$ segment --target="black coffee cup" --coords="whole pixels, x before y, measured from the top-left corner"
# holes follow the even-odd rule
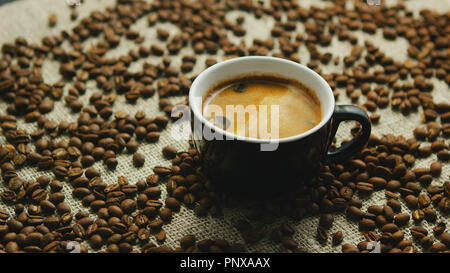
[[[370,138],[371,126],[368,116],[361,108],[351,105],[336,105],[332,90],[325,80],[317,73],[303,65],[279,58],[254,56],[230,59],[212,66],[201,73],[195,80],[190,88],[189,103],[193,117],[191,121],[194,142],[201,155],[203,172],[210,178],[212,183],[219,188],[247,195],[251,195],[257,192],[260,197],[263,192],[270,195],[291,190],[302,183],[311,182],[317,176],[322,165],[344,161],[360,150]],[[242,77],[246,75],[256,75],[281,77],[297,81],[310,88],[316,95],[320,102],[322,115],[322,120],[315,126],[306,132],[290,137],[274,139],[265,139],[251,138],[232,134],[218,127],[206,119],[202,114],[203,99],[211,89],[219,83]],[[362,133],[332,152],[329,149],[340,123],[347,120],[353,120],[359,122],[362,127]]]

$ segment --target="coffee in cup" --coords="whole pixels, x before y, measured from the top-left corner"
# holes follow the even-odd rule
[[[262,139],[284,138],[300,134],[309,130],[318,124],[322,118],[320,102],[315,93],[306,86],[297,81],[273,75],[253,75],[225,81],[218,84],[211,89],[205,97],[203,103],[203,115],[211,122],[229,132],[237,135]]]

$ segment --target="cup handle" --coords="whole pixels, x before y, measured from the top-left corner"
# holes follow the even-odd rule
[[[342,145],[337,149],[333,151],[327,151],[326,158],[327,163],[333,163],[343,161],[351,157],[355,153],[362,149],[368,140],[370,136],[371,130],[371,124],[369,118],[366,113],[360,108],[356,106],[350,105],[336,105],[333,115],[332,128],[330,136],[330,145],[333,138],[334,138],[340,123],[347,120],[354,120],[359,122],[362,126],[362,133],[350,141]]]

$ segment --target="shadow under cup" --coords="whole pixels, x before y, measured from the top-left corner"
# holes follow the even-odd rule
[[[307,67],[294,62],[278,58],[254,56],[237,58],[219,63],[205,70],[196,78],[191,87],[189,95],[189,103],[192,114],[191,124],[193,141],[199,152],[202,160],[202,169],[216,189],[250,197],[264,197],[282,194],[291,191],[303,183],[311,183],[318,174],[323,164],[345,160],[364,146],[370,135],[371,128],[369,119],[364,111],[356,106],[348,105],[342,105],[336,106],[332,90],[322,77]],[[246,75],[264,75],[277,76],[297,81],[308,87],[315,93],[321,104],[322,120],[313,128],[303,133],[294,136],[272,140],[265,140],[234,135],[215,126],[202,116],[202,107],[203,99],[211,89],[219,83],[237,78],[241,78]],[[362,126],[362,133],[333,152],[328,150],[340,122],[346,120],[357,120]]]

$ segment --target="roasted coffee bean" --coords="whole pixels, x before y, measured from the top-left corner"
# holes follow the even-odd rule
[[[185,194],[187,193],[188,189],[186,187],[182,186],[178,186],[175,190],[174,189],[172,193],[173,197],[174,197],[179,200],[183,200]]]
[[[93,234],[89,239],[90,244],[92,248],[96,249],[100,248],[103,244],[104,243],[102,237],[98,234]]]
[[[387,224],[386,224],[381,228],[382,232],[386,233],[390,233],[392,234],[398,231],[399,229],[397,225],[393,223],[389,223]]]
[[[439,177],[441,173],[442,169],[442,166],[440,162],[433,162],[430,166],[430,173],[435,177]]]
[[[356,188],[361,194],[366,195],[368,195],[372,193],[374,189],[374,188],[373,184],[365,182],[359,182],[356,184]]]
[[[55,211],[56,210],[56,206],[51,202],[47,200],[41,200],[39,204],[43,211],[48,212],[46,213],[51,213]]]
[[[428,235],[428,231],[424,228],[420,226],[414,226],[410,228],[411,234],[415,239],[419,239],[419,240]]]
[[[407,204],[409,208],[413,209],[417,207],[418,205],[418,198],[415,196],[413,195],[409,195],[405,197],[405,201]]]
[[[176,156],[177,152],[177,151],[174,147],[168,146],[167,146],[163,148],[162,152],[165,158],[166,157],[168,159],[172,159]]]
[[[435,236],[439,236],[444,232],[446,228],[446,224],[443,222],[439,222],[433,229],[433,231],[435,235]]]
[[[392,232],[392,237],[391,237],[394,243],[397,243],[403,240],[404,238],[404,232],[402,231],[397,231],[393,233]]]
[[[424,219],[429,222],[435,222],[437,219],[437,214],[436,212],[433,208],[427,207],[423,209],[422,210],[424,214]]]
[[[195,245],[195,243],[196,239],[194,235],[186,235],[180,239],[180,246],[184,249],[186,249]]]
[[[281,239],[281,243],[285,248],[290,249],[294,249],[298,247],[298,243],[293,239],[289,237],[285,236]]]
[[[346,216],[353,220],[358,221],[363,217],[364,213],[358,208],[354,206],[349,206],[346,211]]]
[[[340,195],[344,198],[347,199],[351,199],[353,195],[353,190],[349,187],[343,186],[345,187],[342,187],[339,191]]]
[[[161,219],[167,222],[171,220],[172,218],[172,210],[168,208],[164,208],[160,210],[159,214]]]
[[[6,210],[2,209],[0,209],[0,219],[1,221],[5,221],[9,218],[9,214]]]
[[[123,211],[119,206],[115,205],[111,205],[110,207],[109,205],[107,209],[109,216],[120,218],[123,216]]]
[[[16,232],[16,233],[20,232],[20,231],[23,227],[23,223],[15,219],[9,219],[6,224],[11,232]]]
[[[8,253],[14,253],[20,250],[19,246],[16,242],[12,241],[11,241],[9,242],[5,245],[5,251]]]
[[[385,188],[387,184],[386,179],[385,179],[381,177],[371,177],[368,182],[372,184],[374,187],[379,189],[381,188]]]
[[[399,226],[403,226],[408,224],[410,219],[410,215],[407,213],[399,213],[401,214],[397,214],[394,218],[394,223],[398,225]]]
[[[155,131],[147,133],[145,137],[147,141],[149,141],[151,143],[157,142],[159,140],[160,134],[159,132],[153,132]]]
[[[56,14],[52,13],[48,18],[48,24],[50,27],[54,27],[57,23],[58,18],[57,18]]]
[[[128,152],[131,153],[135,153],[138,149],[139,144],[138,142],[134,140],[129,140],[131,141],[128,141],[125,145],[127,149]]]
[[[406,174],[407,170],[406,166],[403,164],[399,164],[395,166],[392,172],[392,176],[397,179],[402,177]]]
[[[442,243],[438,242],[437,242],[433,244],[430,249],[432,251],[430,252],[436,253],[444,251],[447,249],[446,245]]]
[[[328,214],[328,213],[326,214],[322,214],[319,221],[319,226],[321,226],[323,228],[327,229],[331,228],[334,219],[332,214]]]
[[[405,154],[404,156],[403,154],[403,159],[407,166],[412,166],[415,162],[415,157],[413,155],[409,154]]]
[[[184,195],[183,200],[185,204],[189,206],[194,204],[196,200],[194,195],[190,193],[188,193]]]
[[[328,236],[325,229],[323,227],[319,226],[317,229],[317,239],[319,243],[323,244],[327,242],[328,238]]]
[[[386,189],[387,189],[394,192],[399,190],[399,189],[401,186],[401,182],[397,180],[390,180],[386,185]]]
[[[335,246],[341,244],[343,240],[343,233],[340,231],[337,232],[332,235],[332,245]]]
[[[153,168],[154,173],[160,176],[164,177],[171,174],[172,173],[172,169],[170,168],[159,166]]]
[[[130,213],[134,211],[136,209],[137,205],[135,201],[131,199],[125,199],[120,203],[120,207],[123,211],[125,213]]]
[[[168,197],[165,202],[166,206],[172,210],[173,211],[179,211],[180,207],[180,204],[178,200],[172,197]]]
[[[438,152],[437,151],[437,156],[439,160],[446,162],[450,160],[450,153],[448,151],[442,150]]]
[[[423,210],[421,209],[418,209],[414,210],[412,214],[412,219],[413,217],[414,221],[418,222],[422,221],[425,217],[425,214]]]
[[[439,239],[442,243],[444,243],[447,247],[448,249],[450,246],[450,233],[446,232],[444,232],[440,234]]]
[[[420,194],[418,198],[418,202],[420,207],[422,208],[427,207],[431,204],[431,199],[428,194]]]
[[[133,165],[138,168],[143,166],[145,162],[145,156],[143,154],[139,153],[135,153],[133,156]]]
[[[402,253],[417,253],[417,248],[414,246],[409,246],[405,247],[402,251]]]
[[[397,243],[397,247],[401,249],[405,249],[405,248],[413,245],[413,242],[410,240],[401,240],[401,241]]]
[[[150,199],[158,199],[160,197],[161,193],[161,189],[157,187],[149,187],[142,193],[145,193],[148,197]]]
[[[389,221],[393,221],[394,219],[395,213],[393,209],[388,205],[385,205],[383,208],[383,213],[387,220]]]
[[[359,249],[355,246],[350,244],[346,244],[342,245],[342,252],[345,253],[360,253]]]
[[[41,189],[37,189],[31,193],[31,198],[34,203],[38,203],[45,199],[47,196],[47,194],[45,190]]]
[[[364,218],[359,221],[359,230],[364,231],[372,231],[376,228],[376,224],[374,220],[369,219],[365,218]]]
[[[118,162],[116,158],[109,158],[105,160],[105,164],[106,164],[108,168],[112,170],[116,168],[118,164]]]
[[[155,238],[156,238],[158,242],[164,242],[166,238],[166,232],[163,230],[159,231],[155,236]]]
[[[146,183],[150,186],[156,186],[159,182],[159,175],[155,174],[150,174],[152,175],[147,176],[146,181]]]

